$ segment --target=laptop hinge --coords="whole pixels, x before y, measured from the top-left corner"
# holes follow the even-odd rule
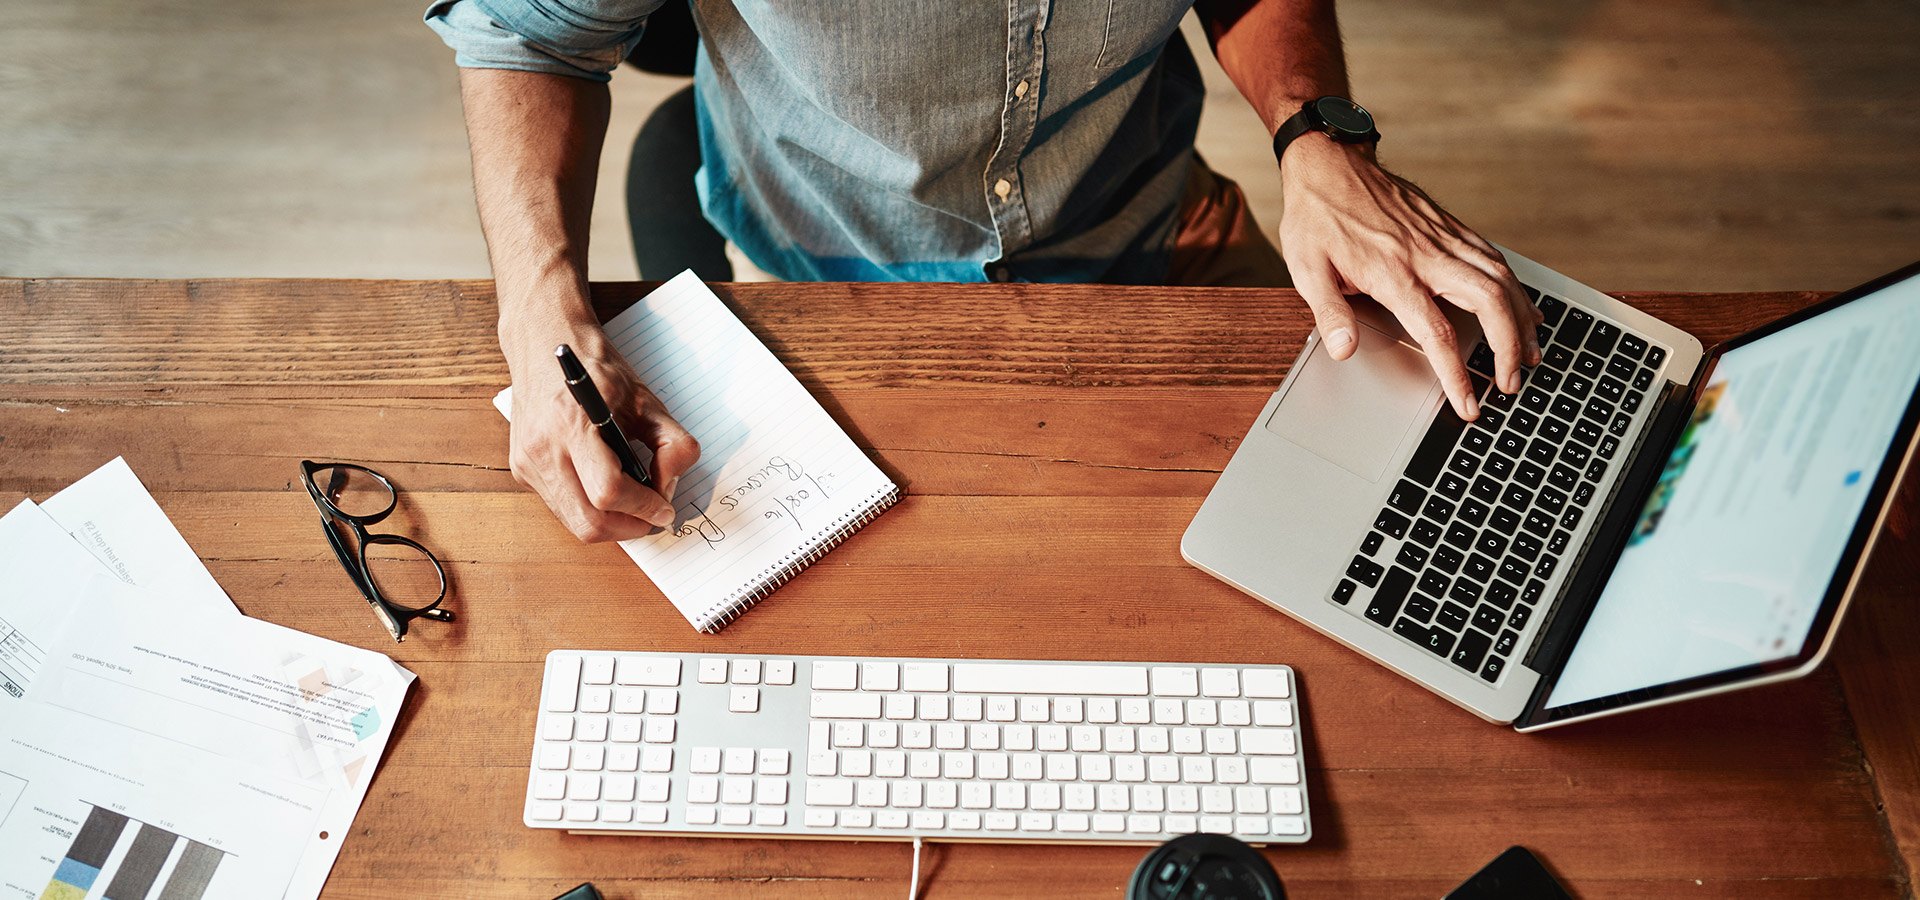
[[[1590,614],[1597,597],[1634,528],[1693,406],[1688,386],[1670,382],[1656,402],[1653,417],[1625,458],[1632,461],[1605,500],[1603,517],[1590,532],[1570,567],[1571,574],[1546,609],[1542,627],[1521,663],[1542,675],[1554,672]]]

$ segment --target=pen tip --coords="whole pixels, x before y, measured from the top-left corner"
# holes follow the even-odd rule
[[[556,357],[563,358],[572,354],[570,347],[566,344],[562,343],[556,347],[555,354]]]

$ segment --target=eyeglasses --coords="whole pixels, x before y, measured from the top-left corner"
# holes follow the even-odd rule
[[[446,577],[439,561],[426,548],[410,538],[393,534],[371,534],[366,528],[385,520],[397,506],[397,491],[386,477],[358,464],[301,462],[304,485],[321,513],[323,528],[339,561],[396,642],[404,640],[410,622],[420,617],[448,623],[454,620],[453,612],[439,608],[446,595]]]

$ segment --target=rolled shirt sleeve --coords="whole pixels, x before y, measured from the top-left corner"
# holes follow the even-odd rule
[[[458,66],[469,68],[494,68],[548,73],[605,82],[640,39],[647,16],[661,5],[662,0],[437,0],[427,10],[423,19],[455,53]]]

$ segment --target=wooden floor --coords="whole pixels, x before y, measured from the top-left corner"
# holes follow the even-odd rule
[[[1841,288],[1920,256],[1920,3],[1798,0],[1348,0],[1341,5],[1358,97],[1378,113],[1386,136],[1381,155],[1493,239],[1607,289],[1730,290]],[[417,19],[426,0],[331,0],[325,3],[247,3],[240,0],[0,0],[0,276],[166,276],[484,277],[488,271],[474,216],[451,55]],[[592,274],[602,280],[634,277],[619,187],[627,145],[648,109],[681,82],[625,72],[615,82],[616,111],[594,227]],[[1201,152],[1246,187],[1264,224],[1278,223],[1279,191],[1262,126],[1215,70]]]

